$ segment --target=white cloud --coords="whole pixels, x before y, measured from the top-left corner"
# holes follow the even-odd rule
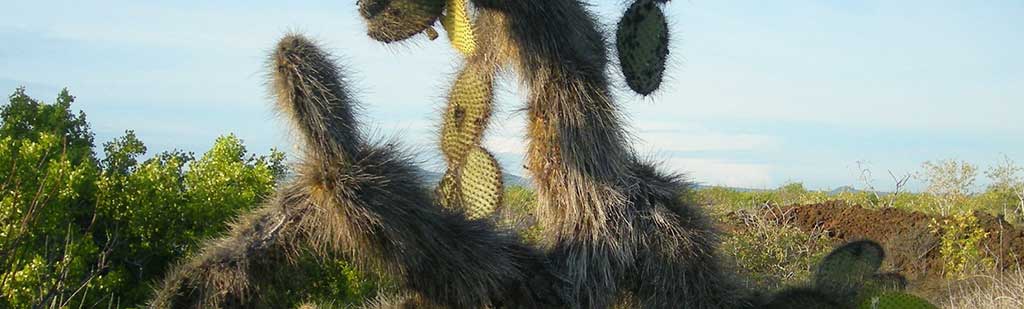
[[[641,152],[660,152],[664,151],[681,152],[712,151],[728,151],[761,150],[779,145],[778,138],[771,136],[752,134],[734,134],[710,132],[693,134],[684,132],[673,131],[675,132],[642,132],[638,134],[639,138],[636,145]]]
[[[686,173],[689,179],[702,184],[711,185],[721,185],[733,187],[752,188],[768,188],[773,186],[772,170],[770,166],[762,164],[743,163],[714,159],[675,157],[664,161],[664,166],[671,170]]]
[[[727,133],[714,130],[691,123],[682,123],[650,121],[640,122],[635,134],[638,139],[635,143],[636,148],[643,153],[658,152],[734,151],[763,150],[777,147],[782,144],[779,137],[761,134],[739,133]]]

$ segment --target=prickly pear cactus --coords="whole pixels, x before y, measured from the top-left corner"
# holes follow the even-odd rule
[[[382,42],[392,42],[404,40],[416,34],[423,32],[437,21],[444,8],[444,0],[358,0],[360,14],[366,19],[368,36]]]
[[[447,207],[463,210],[470,219],[477,219],[487,217],[500,205],[503,190],[501,171],[497,161],[481,144],[483,136],[492,112],[494,72],[467,60],[465,66],[456,79],[450,91],[441,129],[441,149],[444,154],[448,168],[437,189],[440,203]],[[446,15],[440,19],[454,48],[466,58],[472,57],[478,49],[467,0],[448,0]]]
[[[906,285],[906,280],[901,275],[893,273],[877,273],[885,256],[884,249],[877,243],[865,240],[848,243],[834,250],[822,260],[815,275],[813,288],[794,289],[780,293],[768,308],[780,308],[798,304],[802,307],[815,307],[810,305],[838,308],[849,307],[879,309],[914,309],[937,308],[925,300],[902,291]]]
[[[879,293],[873,294],[867,297],[859,304],[858,308],[863,309],[929,309],[938,308],[922,298],[907,293],[892,291],[884,291]]]
[[[633,152],[608,84],[606,42],[595,20],[581,0],[357,0],[371,37],[384,42],[402,41],[422,32],[430,36],[438,19],[463,59],[462,69],[451,86],[439,139],[449,169],[432,197],[407,156],[390,144],[374,144],[361,135],[353,110],[356,106],[341,70],[316,43],[296,34],[282,38],[271,60],[272,88],[278,107],[296,129],[303,150],[294,176],[266,205],[242,217],[224,237],[209,241],[199,255],[171,270],[150,303],[156,308],[281,307],[260,298],[259,283],[302,251],[329,258],[344,254],[360,267],[395,279],[403,289],[393,307],[494,308],[611,308],[617,305],[633,308],[851,308],[929,308],[927,302],[900,292],[907,282],[899,275],[878,273],[885,251],[870,240],[843,245],[822,261],[812,286],[782,291],[770,299],[739,290],[715,254],[717,234],[701,210],[678,196],[690,184],[678,176],[662,172]],[[537,222],[547,233],[536,243],[530,243],[487,220],[471,220],[490,216],[502,199],[501,171],[495,159],[481,144],[492,110],[495,73],[506,68],[514,69],[529,92],[527,166],[537,183]],[[668,52],[667,24],[659,6],[668,0],[636,0],[620,21],[616,43],[628,85],[642,95],[658,89]],[[440,206],[462,210],[467,216],[454,215]]]
[[[878,271],[884,259],[884,249],[876,243],[868,241],[858,241],[849,243],[834,250],[821,262],[815,275],[815,283],[816,287],[831,294],[838,299],[853,299],[864,286]]]
[[[636,0],[627,10],[619,21],[616,36],[616,45],[618,52],[619,62],[627,84],[630,88],[639,94],[646,95],[650,94],[659,88],[662,81],[668,55],[669,33],[666,18],[658,2],[665,1],[647,0]]]

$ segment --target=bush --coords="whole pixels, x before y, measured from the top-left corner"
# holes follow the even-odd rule
[[[970,213],[958,213],[941,220],[934,219],[930,226],[935,234],[940,235],[940,252],[943,263],[943,273],[949,278],[959,278],[969,274],[983,272],[994,268],[995,263],[992,258],[984,256],[980,244],[988,237],[988,233],[980,225],[976,216]]]
[[[977,167],[965,161],[946,160],[935,162],[927,161],[922,164],[923,171],[918,174],[918,178],[927,183],[927,191],[931,196],[935,198],[935,205],[941,215],[945,216],[949,215],[954,211],[956,207],[965,205],[968,199],[971,195],[977,174]]]
[[[784,223],[785,213],[779,213],[779,208],[767,207],[761,210],[737,212],[737,218],[741,223],[732,234],[724,238],[721,248],[723,253],[735,262],[740,274],[749,278],[754,287],[772,290],[794,282],[801,282],[809,280],[813,272],[813,268],[831,249],[831,242],[823,232],[805,233],[798,228]]]
[[[0,188],[0,260],[0,308],[55,307],[141,307],[149,296],[151,286],[171,264],[190,254],[202,240],[223,233],[229,221],[240,212],[257,206],[272,193],[275,185],[285,175],[284,154],[272,149],[269,155],[250,155],[241,140],[232,134],[218,138],[211,149],[197,158],[190,153],[175,151],[160,153],[143,160],[147,149],[132,131],[103,145],[104,159],[97,159],[93,151],[93,135],[83,113],[72,113],[70,107],[75,98],[63,90],[53,105],[29,98],[19,87],[0,111]],[[375,289],[376,281],[362,276],[342,262],[325,264],[300,258],[295,264],[294,277],[281,280],[284,284],[302,280],[304,289],[282,289],[281,304],[292,304],[321,297],[341,302],[363,298]]]

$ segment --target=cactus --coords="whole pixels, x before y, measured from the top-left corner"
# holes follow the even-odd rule
[[[846,302],[851,302],[868,281],[877,273],[884,259],[884,249],[875,242],[867,241],[856,241],[844,245],[834,250],[821,262],[815,275],[815,284],[817,288],[830,294],[831,298]]]
[[[295,177],[265,206],[241,219],[224,238],[209,242],[198,256],[172,270],[154,296],[154,307],[258,307],[262,275],[274,271],[296,251],[309,250],[323,255],[342,254],[364,269],[395,278],[403,290],[397,297],[380,299],[381,304],[429,307],[475,308],[490,307],[536,307],[607,308],[615,306],[651,308],[738,308],[804,305],[844,308],[860,300],[907,301],[888,292],[901,281],[888,274],[876,274],[884,253],[876,243],[856,242],[838,249],[820,264],[814,287],[788,290],[764,300],[742,289],[720,263],[716,250],[718,234],[700,208],[681,198],[692,186],[679,175],[664,173],[653,164],[640,160],[629,144],[618,105],[612,99],[607,74],[607,44],[592,15],[579,0],[359,0],[371,37],[387,42],[403,40],[427,29],[439,17],[455,48],[462,54],[465,62],[450,91],[439,142],[449,168],[432,196],[424,186],[407,157],[392,144],[377,144],[363,137],[352,111],[356,106],[338,69],[318,46],[297,34],[282,38],[271,60],[272,88],[280,111],[296,128],[303,149]],[[515,70],[528,92],[528,127],[527,166],[537,187],[537,221],[544,232],[537,248],[525,245],[514,232],[496,227],[487,217],[501,201],[501,168],[480,144],[492,111],[494,74],[505,69]],[[631,26],[641,38],[649,28],[648,21]],[[635,52],[650,52],[648,42]]]
[[[877,273],[885,256],[884,249],[874,241],[862,240],[848,243],[835,249],[819,263],[812,288],[793,288],[776,294],[766,307],[773,308],[801,307],[838,308],[905,309],[927,309],[936,307],[921,298],[902,292],[906,285],[906,279],[901,275],[894,273]]]
[[[467,57],[473,55],[476,50],[476,38],[471,20],[469,9],[469,3],[465,0],[448,0],[446,3],[447,14],[442,17],[441,22],[448,35],[450,41],[454,48]]]
[[[440,203],[447,207],[464,211],[469,219],[479,219],[491,216],[500,204],[503,193],[502,178],[499,164],[489,152],[481,146],[482,139],[493,109],[493,88],[494,70],[476,59],[477,43],[466,0],[448,0],[447,5],[447,13],[441,20],[454,48],[466,58],[465,66],[456,79],[449,94],[441,128],[441,138],[440,143],[448,168],[437,190]]]
[[[444,8],[444,0],[358,0],[359,11],[366,21],[368,36],[379,41],[389,43],[404,40],[416,34],[423,32],[436,22],[441,15]]]
[[[867,297],[857,306],[861,309],[937,309],[938,307],[919,297],[905,293],[889,291],[883,291],[883,292],[871,295]]]
[[[198,307],[259,306],[259,292],[254,290],[262,273],[288,261],[289,255],[301,249],[315,252],[344,254],[366,270],[382,271],[416,294],[418,301],[432,305],[463,308],[493,306],[496,302],[537,306],[545,285],[555,289],[557,280],[545,275],[543,263],[537,251],[520,243],[516,237],[499,231],[486,221],[468,219],[435,206],[411,164],[411,159],[397,151],[392,144],[378,145],[363,139],[351,112],[355,105],[349,95],[343,79],[327,54],[302,36],[292,35],[281,40],[271,62],[272,84],[279,108],[294,124],[304,146],[296,177],[267,205],[236,224],[227,237],[208,243],[198,257],[173,269],[158,290],[152,303],[154,307]]]
[[[659,88],[662,81],[665,65],[669,52],[669,33],[666,18],[661,8],[656,2],[665,2],[652,0],[636,0],[626,11],[618,23],[616,37],[616,45],[618,52],[619,62],[627,84],[632,90],[642,95],[649,95]]]

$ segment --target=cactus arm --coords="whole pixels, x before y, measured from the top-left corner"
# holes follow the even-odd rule
[[[716,234],[700,210],[679,200],[675,190],[688,187],[679,177],[658,172],[652,165],[638,160],[630,145],[620,109],[611,96],[607,74],[607,44],[593,17],[579,0],[477,0],[480,46],[490,46],[486,59],[494,59],[496,68],[508,66],[516,71],[528,91],[528,145],[526,163],[537,189],[539,221],[545,232],[542,241],[552,263],[570,282],[567,292],[575,307],[606,308],[618,303],[628,294],[638,307],[737,307],[747,302],[719,265],[715,252]]]
[[[393,144],[374,145],[364,140],[355,124],[334,125],[349,117],[354,104],[343,85],[344,81],[328,55],[307,39],[295,34],[281,40],[272,59],[273,81],[279,108],[296,127],[306,145],[294,179],[276,202],[237,224],[226,238],[207,244],[199,257],[176,268],[158,291],[153,307],[200,307],[255,306],[259,304],[251,288],[260,281],[258,269],[272,269],[286,257],[297,248],[307,248],[315,252],[332,252],[348,254],[355,264],[370,269],[383,271],[417,294],[422,303],[455,308],[476,308],[504,304],[538,305],[546,286],[554,291],[557,280],[545,275],[543,262],[534,250],[520,243],[517,237],[499,231],[485,220],[468,220],[461,215],[443,210],[432,201],[409,158],[396,150]]]
[[[295,251],[297,242],[302,242],[306,234],[302,232],[306,226],[321,215],[319,208],[309,203],[298,187],[290,186],[282,190],[266,205],[242,217],[232,225],[227,236],[206,242],[198,255],[179,265],[173,266],[158,287],[149,303],[150,308],[221,308],[241,305],[255,301],[253,287],[258,283],[253,279],[273,271],[275,264],[287,263],[281,252]]]

